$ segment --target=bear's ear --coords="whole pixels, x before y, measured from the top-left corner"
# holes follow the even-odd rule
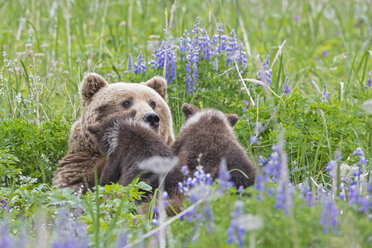
[[[239,121],[239,117],[235,114],[227,114],[225,115],[231,127],[234,127],[237,123]]]
[[[185,118],[185,122],[188,119],[197,112],[198,112],[198,109],[194,106],[190,104],[186,103],[184,103],[181,108],[182,113],[183,112]]]
[[[108,86],[108,84],[104,78],[99,75],[95,73],[88,73],[84,78],[82,84],[81,82],[80,91],[83,100],[87,102],[92,98],[94,94],[95,94],[102,88]]]
[[[165,78],[159,76],[155,76],[149,80],[145,83],[145,85],[153,89],[166,101],[167,101],[167,83]]]

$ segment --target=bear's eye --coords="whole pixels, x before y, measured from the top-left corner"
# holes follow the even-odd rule
[[[125,100],[122,104],[125,109],[127,109],[131,107],[133,103],[132,99],[128,99],[130,100]]]
[[[157,104],[153,101],[151,101],[150,104],[149,104],[152,109],[155,109],[156,105]]]

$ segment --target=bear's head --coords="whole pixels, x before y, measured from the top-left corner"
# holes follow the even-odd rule
[[[167,84],[164,78],[156,76],[146,82],[137,84],[135,83],[123,83],[123,82],[108,84],[106,80],[98,74],[92,73],[85,76],[80,86],[82,113],[81,118],[74,124],[70,138],[70,142],[75,144],[70,144],[70,150],[89,150],[93,153],[97,151],[96,142],[87,130],[88,126],[92,124],[99,123],[116,115],[120,115],[128,113],[133,110],[136,112],[135,119],[145,122],[150,125],[153,130],[160,135],[163,141],[169,145],[174,141],[171,113],[167,103]],[[78,136],[87,141],[73,141],[79,139]],[[74,149],[79,145],[84,147]]]
[[[212,118],[210,121],[215,121],[215,122],[223,120],[227,120],[228,123],[230,127],[234,127],[237,123],[239,120],[238,116],[235,114],[224,114],[218,110],[214,110],[210,109],[200,110],[194,106],[190,104],[186,103],[184,103],[181,108],[181,110],[184,116],[184,122],[187,123],[193,116],[193,120],[191,120],[191,122],[199,120],[201,116],[204,116],[209,115],[209,119]],[[222,118],[216,118],[220,116]]]

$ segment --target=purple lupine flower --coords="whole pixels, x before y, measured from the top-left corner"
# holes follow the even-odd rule
[[[223,36],[224,30],[222,29],[222,25],[218,25],[217,30],[217,34],[213,35],[211,40],[212,48],[212,55],[216,56],[224,53],[226,49],[226,38],[224,34]]]
[[[262,69],[260,69],[257,73],[257,78],[258,80],[263,82],[267,84],[271,84],[272,82],[271,78],[272,72],[272,70],[270,66],[270,55],[268,55],[266,59],[263,61],[262,65]]]
[[[323,94],[321,98],[320,98],[322,102],[327,103],[329,98],[330,98],[330,94],[328,93],[327,88],[326,82],[324,82],[323,85]]]
[[[8,227],[7,225],[3,225],[0,229],[0,247],[3,248],[12,247],[16,247],[15,244],[15,242],[11,235],[10,235],[8,231]]]
[[[365,87],[369,87],[372,88],[372,70],[370,73],[369,71],[368,81],[367,82],[367,86]]]
[[[250,137],[249,141],[252,145],[253,144],[257,143],[258,140],[256,136],[254,135]]]
[[[335,160],[331,160],[328,164],[325,170],[327,172],[328,172],[331,177],[334,178],[338,175],[336,175],[337,171],[337,162]]]
[[[217,56],[214,60],[213,65],[213,70],[217,72],[218,70],[218,59]]]
[[[308,183],[309,182],[302,182],[297,185],[297,187],[299,190],[301,194],[301,197],[306,200],[305,201],[308,207],[312,207],[313,197],[313,195],[311,191],[310,192],[310,187]]]
[[[372,86],[372,79],[368,79],[367,84],[367,86],[371,88]]]
[[[1,201],[0,199],[0,204],[4,204],[0,207],[4,210],[6,210],[8,202],[6,199],[2,199]]]
[[[210,57],[212,54],[211,42],[206,30],[205,29],[201,29],[200,32],[199,41],[198,39],[199,49],[199,53],[200,59],[203,59],[208,62],[210,61]]]
[[[230,37],[228,37],[228,41],[226,50],[227,54],[226,60],[226,64],[228,67],[231,63],[232,65],[236,56],[237,58],[236,54],[238,51],[238,45],[237,38],[236,34],[234,30],[232,30],[230,34]]]
[[[137,60],[134,64],[135,69],[134,72],[135,74],[146,73],[146,64],[142,54],[142,52],[140,52],[137,58]]]
[[[132,56],[133,55],[129,54],[127,65],[127,71],[123,72],[126,74],[129,73],[133,71],[133,67]]]
[[[366,161],[364,152],[363,151],[359,146],[353,153],[353,155],[358,157],[359,161],[358,160],[357,166],[360,166],[358,167],[363,166],[363,167],[365,166],[367,161]]]
[[[364,213],[362,214],[367,214],[372,207],[372,206],[368,198],[366,197],[362,198],[360,198],[358,203],[359,205],[359,212]]]
[[[340,214],[340,212],[334,200],[329,196],[324,196],[322,200],[321,201],[323,209],[322,213],[320,217],[320,223],[323,227],[323,232],[328,232],[331,228],[335,234],[337,234],[337,226],[338,224],[337,219]]]
[[[244,191],[244,187],[241,185],[240,187],[239,185],[238,192],[240,194]]]
[[[153,218],[151,224],[151,225],[156,226],[158,225],[159,219],[159,209],[156,205],[153,210]]]
[[[272,148],[280,155],[280,176],[276,193],[276,204],[275,209],[280,209],[284,211],[286,215],[289,215],[289,211],[293,206],[292,202],[293,202],[294,187],[293,186],[289,181],[288,172],[287,161],[287,157],[283,150],[284,146],[284,135],[282,130],[282,134],[280,136],[278,144],[275,148],[276,149]]]
[[[55,224],[54,235],[55,239],[53,241],[52,246],[53,248],[68,247],[73,247],[82,248],[88,247],[88,240],[87,229],[85,225],[81,223],[77,222],[77,220],[81,213],[77,209],[74,214],[70,212],[68,208],[62,208],[58,210],[56,223]]]
[[[127,233],[123,232],[119,234],[117,240],[117,247],[120,248],[121,248],[127,245],[128,243],[128,237]]]
[[[188,34],[187,30],[184,30],[184,32],[183,36],[180,37],[179,51],[180,53],[180,61],[183,61],[184,59],[183,54],[185,54],[187,52],[188,48],[189,47],[191,42],[189,32]]]
[[[165,73],[166,73],[165,77],[166,77],[168,83],[172,83],[175,79],[176,56],[174,51],[172,42],[169,40],[165,41],[163,41],[156,45],[154,51],[152,55],[151,65],[151,69],[159,69],[166,67]]]
[[[279,210],[283,210],[286,215],[289,215],[289,210],[293,207],[292,200],[294,192],[294,188],[292,184],[286,179],[284,179],[279,181],[278,186],[276,192],[276,198],[275,196],[276,202],[275,209]]]
[[[231,66],[231,65],[235,66],[235,60],[238,65],[239,65],[239,68],[242,72],[247,65],[247,55],[244,51],[243,45],[239,44],[238,44],[235,32],[236,31],[232,30],[231,35],[228,39],[228,41],[226,51],[226,64],[227,66]]]
[[[291,89],[289,87],[287,82],[286,82],[283,87],[282,91],[280,92],[284,93],[284,94],[286,98],[289,92],[290,94]]]
[[[280,177],[281,169],[282,165],[281,156],[281,148],[275,145],[272,147],[273,151],[269,157],[269,159],[265,166],[263,166],[262,171],[263,171],[265,176],[269,178],[271,181],[276,182],[277,182]]]
[[[189,171],[187,166],[183,166],[181,169],[182,174],[185,176],[189,174]]]
[[[198,79],[197,71],[198,72],[197,64],[199,61],[199,53],[195,38],[192,42],[188,48],[186,56],[186,68],[185,66],[186,75],[187,93],[193,94],[196,90],[196,86],[195,84]]]
[[[258,164],[261,166],[264,166],[267,162],[266,158],[262,156],[259,156],[258,160]]]
[[[231,176],[229,172],[228,172],[226,159],[224,158],[221,159],[219,174],[218,179],[219,180],[218,184],[220,187],[222,194],[226,189],[230,188],[234,186],[233,182],[229,181],[231,180]]]
[[[191,34],[195,35],[198,39],[198,37],[200,29],[199,24],[200,26],[200,18],[198,17],[197,16],[196,21],[194,25],[194,29],[193,27]]]
[[[240,201],[235,201],[234,209],[231,213],[231,220],[230,225],[227,232],[228,238],[226,243],[230,245],[233,244],[237,244],[241,247],[245,247],[244,238],[247,232],[252,232],[257,230],[261,228],[263,224],[262,219],[257,216],[255,216],[248,214],[244,214],[243,210],[244,204]]]
[[[229,228],[227,232],[228,236],[227,244],[232,245],[230,244],[237,243],[240,247],[244,247],[244,240],[243,240],[246,233],[246,230],[240,225],[239,224],[239,220],[243,215],[244,214],[243,209],[243,202],[239,201],[237,201],[234,206],[234,210],[231,214],[232,219],[231,220]]]

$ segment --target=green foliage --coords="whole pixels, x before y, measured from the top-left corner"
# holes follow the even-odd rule
[[[136,181],[127,187],[108,185],[82,195],[51,188],[50,184],[57,161],[66,154],[70,127],[80,114],[78,86],[85,72],[97,72],[110,81],[143,82],[155,75],[163,75],[163,70],[147,70],[147,74],[137,75],[131,73],[125,74],[129,53],[134,58],[142,51],[147,62],[151,59],[153,44],[165,38],[175,42],[185,29],[191,30],[196,17],[200,17],[201,26],[211,35],[221,22],[226,34],[234,29],[248,54],[247,69],[241,73],[244,79],[256,79],[262,60],[271,53],[272,80],[271,91],[245,80],[256,107],[251,102],[236,72],[226,65],[223,57],[219,58],[219,70],[214,73],[212,64],[204,61],[198,64],[197,90],[193,95],[186,92],[185,61],[176,63],[176,80],[168,86],[168,95],[176,136],[183,122],[180,106],[186,101],[202,108],[216,108],[228,113],[238,113],[240,121],[234,129],[237,136],[251,158],[257,163],[259,156],[267,157],[276,143],[280,127],[284,129],[290,179],[295,184],[305,181],[328,186],[331,180],[324,170],[336,150],[343,154],[340,163],[352,165],[358,161],[350,155],[358,146],[364,150],[367,161],[366,171],[370,174],[372,166],[372,117],[360,109],[361,104],[372,97],[372,87],[366,87],[372,69],[370,27],[372,16],[368,1],[276,1],[272,0],[250,1],[235,0],[231,1],[177,1],[173,15],[171,9],[175,1],[48,1],[9,1],[0,1],[0,44],[3,56],[0,63],[0,200],[7,201],[4,210],[0,208],[0,224],[10,221],[9,229],[14,237],[20,237],[25,223],[31,240],[38,240],[35,232],[47,226],[53,226],[58,210],[66,206],[72,214],[77,209],[80,213],[78,221],[87,227],[89,239],[88,245],[92,247],[116,247],[116,240],[125,231],[131,242],[152,229],[147,218],[137,212],[141,207],[138,203],[149,188],[144,183]],[[252,187],[241,194],[229,191],[210,202],[214,214],[213,233],[209,233],[206,223],[176,221],[167,227],[172,236],[174,247],[226,247],[227,232],[236,200],[244,202],[244,212],[263,219],[263,227],[245,236],[245,245],[252,241],[254,247],[368,247],[372,244],[370,219],[356,208],[339,201],[338,206],[342,213],[339,219],[338,233],[323,233],[320,223],[321,205],[307,208],[303,199],[296,192],[294,200],[294,207],[289,216],[275,209],[275,198],[267,196],[257,202],[257,192]],[[330,98],[326,104],[319,99],[323,94],[322,82],[326,82]],[[164,35],[164,9],[168,20],[172,19],[171,27]],[[286,82],[292,90],[286,98],[281,91]],[[195,228],[201,224],[196,242],[190,242],[195,235]],[[258,143],[251,144],[249,139],[258,134]],[[50,223],[40,224],[43,215]],[[153,245],[150,237],[143,244]],[[40,244],[29,242],[30,247]]]
[[[2,168],[0,176],[8,178],[4,182],[5,186],[9,186],[11,181],[15,183],[22,181],[25,183],[32,183],[39,182],[50,183],[54,170],[56,162],[67,152],[67,143],[70,126],[70,122],[62,118],[57,118],[53,120],[43,122],[39,125],[22,120],[16,119],[10,119],[0,123],[0,138],[1,164]]]

